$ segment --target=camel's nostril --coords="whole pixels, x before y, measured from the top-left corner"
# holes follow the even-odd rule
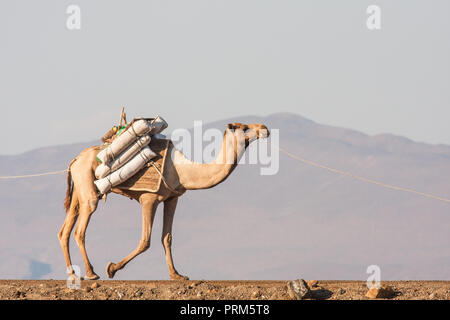
[[[267,128],[267,127],[264,126],[263,128],[259,130],[259,137],[264,138],[266,138],[270,136],[270,132]]]

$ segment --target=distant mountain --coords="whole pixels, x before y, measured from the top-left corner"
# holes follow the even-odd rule
[[[260,176],[260,165],[241,164],[225,182],[209,190],[189,191],[180,199],[174,223],[174,260],[178,270],[194,279],[291,279],[300,277],[310,279],[367,279],[366,268],[373,264],[381,266],[381,279],[435,279],[450,280],[450,204],[399,191],[390,190],[306,165],[281,153],[278,175]],[[295,114],[279,113],[263,117],[251,116],[225,120],[206,125],[223,130],[227,122],[262,123],[280,132],[280,145],[292,153],[328,166],[384,182],[450,198],[450,147],[443,145],[434,146],[387,134],[371,136],[351,130],[318,124]],[[57,235],[65,216],[62,205],[66,186],[65,174],[17,180],[0,180],[0,278],[44,278],[65,279],[65,266]],[[140,236],[141,220],[139,204],[112,193],[105,204],[101,203],[87,230],[87,250],[96,271],[102,278],[106,278],[104,269],[108,261],[117,262],[137,246]],[[16,175],[65,169],[72,158],[95,142],[49,147],[14,156],[0,156],[0,175]],[[160,207],[153,229],[151,248],[117,273],[116,279],[168,279],[160,237],[162,220]],[[71,251],[74,264],[83,265],[78,248],[72,238]]]

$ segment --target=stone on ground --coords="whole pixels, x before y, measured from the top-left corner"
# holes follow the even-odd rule
[[[91,286],[92,290],[93,289],[100,287],[100,285],[96,282],[94,282]]]
[[[287,284],[287,290],[288,294],[291,298],[292,299],[297,300],[301,300],[309,296],[310,292],[310,289],[308,285],[305,280],[301,279],[297,279],[299,280],[289,281]]]
[[[371,299],[382,298],[390,298],[394,296],[394,290],[389,286],[382,286],[378,288],[378,287],[375,286],[368,290],[368,291],[365,296]]]

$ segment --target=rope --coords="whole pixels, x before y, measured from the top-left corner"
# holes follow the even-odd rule
[[[282,152],[288,156],[292,158],[302,162],[308,165],[316,167],[338,174],[350,177],[358,180],[376,185],[393,190],[406,192],[418,195],[448,203],[450,203],[450,199],[445,198],[411,189],[393,185],[360,176],[347,171],[345,171],[329,167],[313,161],[305,159],[297,155],[295,155],[289,152],[275,143],[271,142],[274,145]],[[35,177],[43,176],[60,174],[68,171],[67,169],[63,170],[55,171],[50,172],[26,175],[8,176],[0,176],[0,179],[15,179]],[[171,191],[178,194],[183,194],[177,191],[170,187],[160,171],[152,161],[150,161],[151,165],[155,168],[161,177],[164,183],[168,188]]]
[[[343,175],[365,182],[377,185],[386,188],[399,191],[402,191],[430,198],[448,203],[450,203],[450,199],[445,198],[426,193],[421,192],[411,189],[397,186],[388,184],[371,179],[360,176],[349,172],[336,169],[308,160],[296,155],[291,153],[279,146],[274,143],[271,143],[278,147],[280,151],[292,158],[302,162],[311,166],[317,167],[335,173]]]
[[[157,166],[154,161],[149,161],[149,163],[153,166],[160,176],[163,182],[170,191],[176,194],[181,195],[185,192],[181,192],[174,189],[169,185],[164,176]]]
[[[66,169],[64,170],[54,171],[50,172],[34,174],[26,175],[8,176],[0,176],[0,179],[16,179],[25,178],[36,177],[41,176],[54,175],[66,172],[69,171]]]

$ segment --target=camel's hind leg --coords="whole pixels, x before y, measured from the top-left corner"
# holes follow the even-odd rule
[[[172,241],[172,228],[175,211],[178,199],[178,197],[174,197],[169,199],[164,202],[164,206],[163,229],[162,236],[161,240],[164,247],[166,258],[167,265],[169,270],[170,280],[189,280],[189,278],[185,276],[180,275],[177,271],[174,266],[171,249]]]
[[[74,237],[78,245],[83,258],[86,272],[85,280],[98,279],[98,275],[93,270],[93,268],[88,258],[85,246],[85,240],[86,230],[92,213],[97,209],[98,199],[96,188],[94,182],[95,179],[92,165],[95,161],[96,151],[93,149],[87,149],[78,156],[76,161],[71,164],[71,175],[73,182],[74,190],[73,194],[76,194],[78,205],[78,220],[75,228]]]
[[[78,200],[74,191],[72,198],[71,204],[62,227],[58,234],[58,236],[63,253],[66,264],[67,271],[70,275],[74,273],[72,266],[69,249],[69,240],[71,232],[76,221],[78,216]]]
[[[150,239],[152,226],[154,219],[157,207],[159,203],[158,199],[158,195],[150,193],[145,193],[140,196],[139,201],[142,206],[142,234],[140,242],[137,248],[131,252],[128,256],[116,264],[111,262],[107,265],[106,270],[109,278],[113,278],[116,272],[121,269],[125,267],[126,264],[138,255],[147,250],[150,246]]]
[[[95,194],[88,198],[80,201],[80,205],[79,214],[77,225],[75,230],[74,237],[79,247],[82,256],[84,261],[86,273],[84,279],[89,280],[95,280],[100,277],[95,273],[91,264],[88,258],[87,252],[85,246],[85,238],[86,230],[92,214],[97,208],[98,199]]]

